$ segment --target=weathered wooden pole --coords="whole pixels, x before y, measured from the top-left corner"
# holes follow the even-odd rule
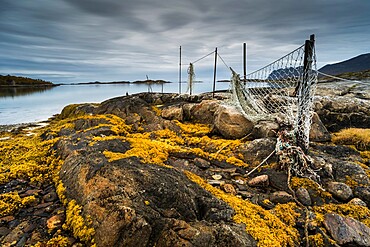
[[[308,121],[310,121],[309,117],[311,117],[310,110],[311,105],[309,103],[310,98],[314,96],[311,95],[311,79],[313,56],[315,41],[315,36],[312,34],[310,37],[310,39],[305,41],[304,53],[303,72],[302,83],[298,89],[298,93],[297,97],[298,103],[298,108],[297,123],[296,136],[297,146],[301,147],[302,150],[306,153],[308,152],[309,144],[309,130],[310,126],[305,124]]]
[[[179,94],[181,94],[181,65],[182,67],[181,62],[182,48],[180,45],[179,54]]]
[[[244,78],[244,82],[246,82],[247,66],[246,61],[247,63],[247,47],[246,43],[243,43],[243,64]]]
[[[215,54],[214,69],[214,75],[213,86],[213,90],[212,97],[214,98],[216,87],[216,79],[217,63],[217,46],[215,49]]]

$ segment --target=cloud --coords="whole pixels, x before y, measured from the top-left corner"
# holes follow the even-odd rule
[[[55,82],[66,82],[124,80],[132,80],[143,79],[147,75],[161,79],[177,81],[179,45],[183,47],[183,63],[187,64],[218,48],[222,57],[228,65],[241,73],[242,67],[242,42],[248,42],[248,71],[254,70],[282,56],[302,44],[311,33],[316,33],[319,66],[346,59],[370,51],[368,46],[370,21],[369,15],[370,1],[320,0],[304,1],[284,0],[278,1],[262,0],[258,1],[246,0],[232,0],[228,1],[214,0],[151,0],[122,1],[112,0],[65,0],[51,1],[47,0],[21,1],[3,0],[0,12],[0,74],[27,74],[31,77],[42,76],[41,79],[50,78]],[[213,66],[212,56],[196,64],[197,78],[212,79],[209,72]],[[230,74],[226,67],[219,60],[219,76],[228,78]],[[183,77],[187,77],[185,67]],[[38,73],[42,71],[51,73]]]

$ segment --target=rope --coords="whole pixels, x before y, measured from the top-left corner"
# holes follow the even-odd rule
[[[194,64],[199,61],[213,54],[215,51],[212,51],[212,52],[204,56],[193,62],[191,63]]]
[[[331,75],[318,71],[316,72],[318,73],[325,76],[335,79],[343,81],[354,82],[363,84],[367,84],[366,83],[359,81],[355,80],[351,80],[335,76]]]
[[[219,53],[217,53],[218,56],[226,67],[227,67],[227,69],[231,70],[231,67],[226,64],[226,63]]]

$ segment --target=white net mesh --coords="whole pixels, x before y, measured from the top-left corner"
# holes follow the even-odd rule
[[[316,61],[313,42],[309,43],[310,47],[307,47],[307,40],[305,44],[290,53],[270,64],[254,72],[247,75],[246,81],[240,79],[239,75],[234,72],[231,81],[234,102],[237,103],[247,116],[252,120],[270,119],[277,114],[284,116],[286,124],[291,126],[294,130],[299,145],[303,150],[307,150],[309,141],[309,133],[311,124],[313,97],[317,80]],[[312,54],[307,54],[309,49]],[[305,49],[306,51],[306,63],[305,60]]]

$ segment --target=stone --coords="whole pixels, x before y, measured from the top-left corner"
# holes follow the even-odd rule
[[[207,183],[213,186],[220,186],[226,183],[224,182],[226,181],[216,180],[210,180],[206,181],[209,182]]]
[[[51,217],[47,220],[47,226],[49,230],[53,230],[57,228],[61,228],[62,224],[63,224],[65,219],[64,215],[55,215]]]
[[[219,108],[215,114],[215,118],[214,123],[215,129],[224,137],[230,139],[238,139],[244,137],[252,131],[254,124],[251,120],[247,119],[235,106],[223,105],[219,107]]]
[[[220,105],[220,101],[216,100],[204,100],[199,104],[194,105],[191,109],[190,118],[189,120],[191,120],[195,122],[206,124],[213,124],[214,122],[214,115],[215,113],[218,109]]]
[[[358,221],[352,218],[348,217],[343,217],[339,215],[332,213],[327,213],[324,217],[324,225],[325,227],[333,238],[339,245],[354,246],[370,246],[370,228]]]
[[[362,200],[368,205],[370,205],[370,187],[368,186],[359,186],[354,189],[354,195]]]
[[[359,198],[354,198],[347,203],[349,204],[356,205],[360,206],[367,207],[367,205],[364,201]]]
[[[250,134],[251,138],[251,139],[255,139],[271,137],[276,137],[276,133],[277,133],[280,127],[280,126],[277,122],[273,121],[269,121],[265,120],[259,122],[253,126],[253,129]]]
[[[231,184],[226,183],[221,186],[221,187],[224,191],[233,195],[236,195],[237,193],[233,185]]]
[[[161,114],[162,118],[170,120],[174,120],[183,121],[183,108],[180,106],[170,106],[170,107],[162,109],[162,110]]]
[[[222,179],[222,175],[218,174],[214,174],[216,175],[212,175],[212,177],[214,180],[218,180]]]
[[[12,243],[14,242],[18,242],[22,237],[24,233],[24,229],[28,227],[30,223],[27,221],[23,221],[18,225],[9,233],[8,233],[2,241],[2,244]]]
[[[196,158],[193,160],[195,165],[200,168],[202,169],[206,169],[210,167],[210,162],[201,158],[197,158],[199,157]]]
[[[243,199],[250,198],[254,197],[253,196],[253,194],[247,191],[238,191],[238,194],[242,196]]]
[[[319,142],[326,142],[331,141],[331,136],[324,124],[321,122],[320,118],[316,112],[314,112],[312,116],[312,120],[309,136],[310,141]]]
[[[287,203],[291,201],[293,201],[293,196],[288,193],[284,191],[276,191],[270,195],[270,201],[274,203],[278,203],[283,204]]]
[[[261,175],[256,177],[255,177],[248,181],[248,185],[252,187],[267,187],[269,184],[269,176],[267,175]]]
[[[43,201],[45,202],[49,202],[56,201],[58,198],[58,194],[57,196],[56,192],[52,191],[54,192],[51,192],[43,196]]]
[[[366,186],[370,185],[370,180],[363,168],[359,165],[353,162],[340,161],[332,164],[333,171],[333,175],[336,181],[344,183],[348,181],[349,179],[354,181],[355,182],[360,186]],[[340,154],[338,153],[338,155],[342,155]]]
[[[261,162],[267,157],[275,150],[276,142],[276,138],[264,138],[260,139],[256,139],[242,145],[240,149],[242,154],[244,158],[243,161],[248,164],[250,164],[254,166],[256,166]],[[277,157],[278,156],[274,155],[267,161],[272,162],[277,162]]]
[[[3,236],[5,236],[12,231],[8,228],[6,227],[0,227],[0,238]]]
[[[297,198],[303,205],[307,206],[311,206],[312,204],[311,198],[309,193],[306,188],[301,187],[297,189],[295,193]]]
[[[344,202],[350,199],[353,195],[353,193],[351,189],[347,184],[339,182],[329,182],[327,185],[327,190],[336,198],[341,201],[345,201]]]

